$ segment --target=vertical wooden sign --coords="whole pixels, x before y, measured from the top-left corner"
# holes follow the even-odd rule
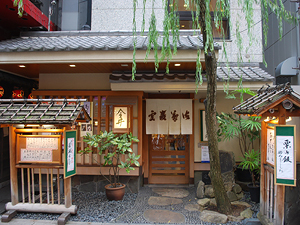
[[[296,147],[295,140],[296,142],[295,126],[291,125],[276,125],[275,128],[275,169],[275,184],[277,185],[296,186],[296,152],[295,145]]]
[[[65,140],[64,151],[64,178],[67,178],[72,176],[76,174],[76,157],[77,145],[76,147],[77,139],[77,134],[76,130],[71,130],[73,131],[65,131],[64,140]]]

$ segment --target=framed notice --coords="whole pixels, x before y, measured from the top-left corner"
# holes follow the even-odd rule
[[[17,158],[16,163],[23,163],[44,164],[62,164],[62,156],[61,135],[21,135],[17,134]]]
[[[77,145],[76,147],[77,139],[76,141],[77,134],[76,130],[71,130],[73,131],[65,131],[65,136],[64,141],[65,139],[64,160],[64,178],[67,178],[72,176],[76,174],[76,161]]]
[[[112,131],[115,133],[128,133],[130,124],[129,126],[130,111],[129,106],[113,106],[113,122]]]
[[[274,167],[275,173],[275,184],[277,185],[296,186],[296,157],[295,140],[296,142],[295,126],[291,125],[276,125],[275,128],[275,169]]]
[[[209,150],[208,146],[201,146],[201,162],[204,163],[209,163],[210,161],[209,154]]]
[[[200,141],[202,142],[206,142],[208,141],[207,134],[206,124],[205,117],[205,110],[200,110]]]
[[[267,128],[267,150],[266,154],[267,154],[266,158],[266,162],[273,166],[274,166],[275,160],[275,141],[274,128]]]

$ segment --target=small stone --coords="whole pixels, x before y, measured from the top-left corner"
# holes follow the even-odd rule
[[[229,197],[230,202],[235,201],[239,200],[238,199],[235,193],[231,191],[228,191],[227,193],[228,199]]]
[[[243,198],[244,197],[244,193],[242,192],[238,194],[235,195],[237,196],[237,200],[239,200]]]
[[[200,199],[204,198],[204,189],[205,183],[202,181],[201,180],[198,184],[197,191],[196,192],[197,198],[201,198]]]
[[[205,195],[204,193],[205,197],[211,198],[214,198],[215,197],[214,192],[212,185],[205,185]]]
[[[247,209],[240,213],[240,217],[241,216],[245,218],[251,218],[253,213],[253,211],[249,208],[247,208]]]
[[[234,193],[238,194],[242,192],[242,189],[240,185],[235,183],[236,184],[234,184],[232,189]]]
[[[168,197],[183,198],[188,196],[189,194],[188,190],[182,189],[163,188],[153,188],[152,191],[164,197]]]
[[[205,222],[216,223],[226,223],[228,219],[228,217],[224,214],[219,213],[217,212],[206,210],[205,210],[201,212],[200,216],[199,216],[201,220]]]
[[[183,201],[180,199],[164,197],[159,197],[151,196],[148,200],[148,204],[151,205],[165,206],[170,205],[181,204]]]
[[[187,206],[186,204],[184,208],[189,211],[199,211],[200,210],[200,206],[197,204],[188,204]]]
[[[234,222],[240,222],[245,218],[241,216],[236,217],[231,215],[228,215],[228,220]]]
[[[233,205],[237,205],[244,206],[249,208],[252,206],[246,202],[240,201],[234,201],[230,203]]]
[[[201,199],[196,202],[201,206],[204,207],[208,205],[209,205],[211,200],[207,198],[203,198],[205,199]]]
[[[211,199],[210,200],[210,205],[214,206],[218,206],[217,205],[215,198]]]

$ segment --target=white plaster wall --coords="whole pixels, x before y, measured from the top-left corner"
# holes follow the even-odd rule
[[[248,49],[249,43],[249,39],[244,15],[241,12],[241,8],[236,0],[231,0],[230,36],[230,40],[226,41],[226,49],[228,56],[228,62],[237,62],[237,54],[239,51],[236,42],[236,21],[240,21],[239,32],[240,30],[243,41],[243,47],[242,54],[243,62],[262,62],[262,45],[261,41],[262,39],[261,18],[260,5],[256,5],[254,8],[254,23],[253,30],[254,38],[252,46]],[[93,0],[92,7],[92,25],[91,27],[92,31],[107,31],[132,30],[133,12],[133,5],[132,0],[112,0],[108,1],[104,0]],[[163,30],[162,20],[163,22],[164,13],[162,1],[155,1],[155,7],[154,7],[157,20],[157,30]],[[138,0],[138,4],[136,14],[137,30],[141,30],[143,5],[142,0]],[[149,27],[149,20],[152,10],[152,1],[147,1],[145,18],[146,24],[146,31]],[[223,50],[220,50],[219,62],[225,62],[226,60],[223,54]],[[216,41],[218,43],[222,46],[222,42]]]
[[[112,31],[127,30],[131,31],[133,27],[133,0],[109,0],[111,1],[103,0],[93,0],[92,5],[92,20],[91,31]],[[162,5],[162,1],[158,0],[160,1],[155,1],[154,8],[157,20],[157,29],[162,31],[163,27],[162,23],[164,15],[164,11]],[[142,20],[143,4],[143,0],[138,0],[136,15],[137,31],[141,30]],[[149,29],[148,22],[150,18],[152,10],[152,5],[151,1],[147,1],[146,7],[145,22],[146,20],[145,26],[146,24],[145,30]]]
[[[230,22],[230,40],[226,42],[226,49],[228,56],[228,62],[237,62],[239,49],[236,42],[237,40],[236,36],[237,22],[239,22],[239,29],[242,39],[242,43],[243,49],[241,53],[243,62],[258,62],[258,63],[263,61],[262,56],[262,39],[261,16],[261,9],[260,5],[255,5],[253,12],[254,23],[252,35],[253,34],[252,44],[249,48],[249,40],[247,25],[244,13],[242,13],[241,6],[238,5],[238,1],[234,0],[230,0],[230,9],[231,13]],[[226,62],[225,57],[223,53],[223,47],[219,52],[219,62]],[[223,43],[219,41],[215,41],[222,46],[223,46]]]
[[[67,73],[53,74],[45,73],[41,73],[39,76],[39,89],[47,89],[52,90],[50,89],[61,90],[97,90],[110,90],[109,76],[110,74],[99,73],[85,74],[79,73],[73,74]]]
[[[203,103],[199,103],[199,99],[202,98],[206,98],[206,92],[201,92],[195,95],[194,112],[194,148],[195,162],[201,162],[201,148],[199,145],[199,143],[207,146],[207,143],[200,142],[200,110],[205,108]],[[233,113],[232,107],[239,105],[239,100],[225,99],[225,93],[222,91],[218,91],[217,94],[217,112]],[[241,159],[242,155],[238,144],[238,140],[239,139],[235,138],[231,140],[224,142],[219,142],[218,146],[219,150],[225,150],[223,151],[233,152],[235,156],[235,159],[237,162],[242,160]],[[257,144],[256,148],[259,149],[259,147]],[[244,96],[247,98],[249,97]]]

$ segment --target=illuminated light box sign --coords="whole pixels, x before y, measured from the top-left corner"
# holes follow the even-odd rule
[[[276,125],[275,128],[275,184],[277,185],[296,186],[296,158],[295,139],[296,135],[295,134],[295,126],[288,125]]]
[[[113,109],[113,132],[116,133],[125,133],[129,132],[129,119],[130,111],[128,106],[114,106]]]

